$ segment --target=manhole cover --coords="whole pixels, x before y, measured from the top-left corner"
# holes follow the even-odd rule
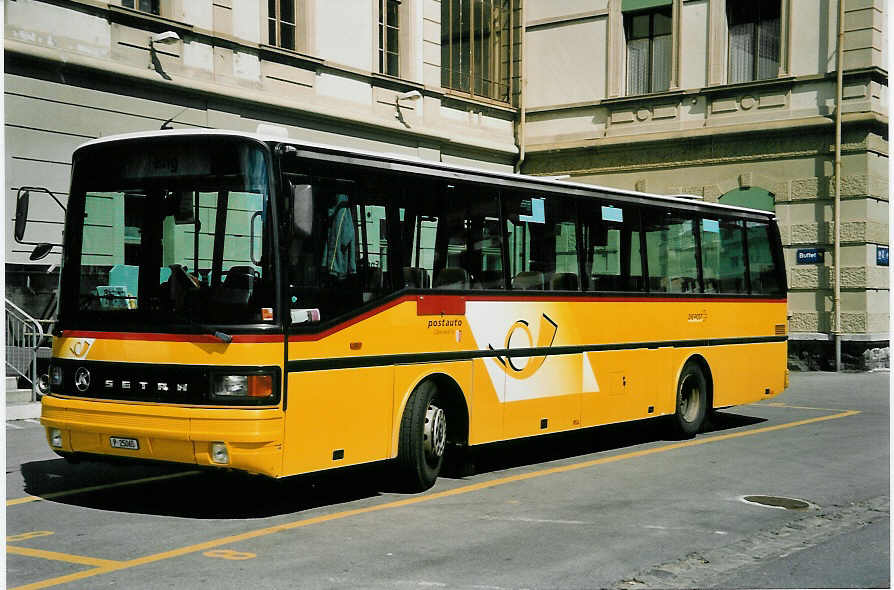
[[[811,504],[803,500],[791,498],[773,496],[757,495],[751,495],[742,497],[745,502],[789,510],[807,510]]]

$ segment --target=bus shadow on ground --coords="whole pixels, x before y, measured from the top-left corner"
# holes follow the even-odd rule
[[[478,449],[467,458],[471,464],[457,467],[458,473],[482,473],[610,451],[651,443],[670,440],[675,441],[686,440],[672,435],[666,418],[656,418],[641,421],[610,425],[491,444]],[[720,411],[712,414],[705,422],[699,436],[743,427],[767,421],[767,419]]]
[[[261,476],[207,469],[192,473],[196,466],[83,461],[73,465],[62,459],[28,462],[20,466],[25,482],[25,493],[57,503],[101,510],[198,519],[245,519],[273,517],[377,496],[389,486],[384,466],[366,465],[276,480]],[[157,480],[120,485],[124,482],[159,476]],[[56,494],[83,488],[91,488],[78,493]]]
[[[375,497],[384,493],[403,492],[389,463],[377,463],[275,480],[263,477],[208,469],[191,474],[195,466],[124,462],[97,462],[85,460],[77,464],[56,459],[25,463],[20,468],[25,482],[25,493],[58,503],[106,511],[200,519],[245,519],[273,517]],[[588,455],[669,440],[667,425],[661,418],[491,444],[475,450],[462,465],[454,465],[445,477],[454,478]],[[724,431],[760,423],[766,419],[717,411],[705,427],[703,433]],[[159,479],[124,485],[120,484],[146,478]],[[89,488],[77,493],[60,493]]]

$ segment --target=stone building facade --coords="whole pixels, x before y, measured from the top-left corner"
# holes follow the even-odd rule
[[[526,79],[523,171],[532,174],[569,175],[575,180],[658,193],[695,195],[707,201],[732,203],[776,210],[784,246],[789,286],[790,354],[813,365],[828,366],[833,330],[833,225],[836,70],[838,2],[834,0],[774,0],[739,2],[732,0],[564,0],[556,2],[528,2],[526,16]],[[864,351],[887,347],[889,325],[887,247],[889,242],[886,8],[884,0],[845,0],[841,215],[841,327],[845,365],[864,366]],[[749,58],[758,64],[749,72]],[[814,249],[821,256],[806,257]]]
[[[538,175],[570,175],[573,180],[666,194],[690,194],[707,200],[773,208],[778,216],[788,266],[791,351],[828,359],[832,327],[833,173],[838,0],[112,0],[5,0],[6,266],[7,296],[38,316],[51,315],[57,252],[36,264],[27,259],[31,248],[12,241],[12,213],[21,187],[46,188],[65,201],[73,148],[95,136],[172,126],[254,130],[263,122],[285,127],[294,138]],[[859,364],[863,350],[888,346],[888,267],[880,265],[889,240],[888,196],[886,0],[845,0],[842,168],[842,330],[847,362]],[[59,242],[63,212],[49,199],[34,193],[28,240]],[[798,264],[798,252],[823,252],[812,264]]]

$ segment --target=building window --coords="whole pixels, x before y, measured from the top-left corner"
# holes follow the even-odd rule
[[[379,36],[379,72],[393,76],[399,76],[399,14],[400,0],[379,0],[378,32]]]
[[[727,0],[727,13],[729,32],[729,83],[738,83],[778,77],[779,68],[780,38],[780,0],[755,0],[751,2],[746,2]]]
[[[122,0],[122,6],[126,8],[136,9],[138,10],[156,15],[160,15],[160,0]]]
[[[488,98],[508,102],[510,97],[511,49],[511,0],[441,0],[441,27],[442,87]]]
[[[296,50],[296,0],[268,0],[268,44],[291,50]]]
[[[669,89],[672,60],[672,16],[671,7],[653,11],[625,14],[625,31],[627,43],[627,95],[635,95],[664,91]]]

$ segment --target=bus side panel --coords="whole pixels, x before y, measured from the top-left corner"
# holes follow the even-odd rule
[[[475,397],[473,387],[473,360],[430,364],[400,365],[394,367],[393,412],[391,429],[389,433],[390,447],[388,457],[396,457],[398,452],[398,442],[402,417],[408,400],[414,389],[419,383],[427,377],[434,374],[442,374],[451,378],[462,392],[471,421],[473,415],[472,401]],[[448,423],[452,418],[448,415]]]
[[[787,346],[786,342],[762,343],[711,347],[704,355],[710,366],[714,382],[714,392],[713,407],[722,407],[750,403],[776,395],[782,392],[784,385]]]
[[[505,401],[503,423],[504,438],[510,439],[544,433],[570,430],[580,426],[583,355],[579,354],[551,355],[545,358],[542,365],[534,374],[522,379],[515,378],[510,373],[505,382]],[[516,357],[511,360],[524,371],[528,364],[538,362],[538,357]]]
[[[298,372],[288,373],[288,406],[286,411],[283,462],[283,474],[288,475],[380,460],[388,456],[391,431],[394,366]]]
[[[495,387],[494,378],[486,368],[486,363],[495,361],[491,358],[482,358],[474,360],[474,365],[472,405],[470,409],[470,422],[469,443],[473,445],[497,441],[503,438],[503,419],[504,405],[501,400],[505,386],[506,374],[502,373]]]
[[[582,426],[586,427],[639,419],[673,412],[673,376],[670,369],[672,348],[592,352],[586,354],[595,377],[595,387],[584,391],[582,402]]]

